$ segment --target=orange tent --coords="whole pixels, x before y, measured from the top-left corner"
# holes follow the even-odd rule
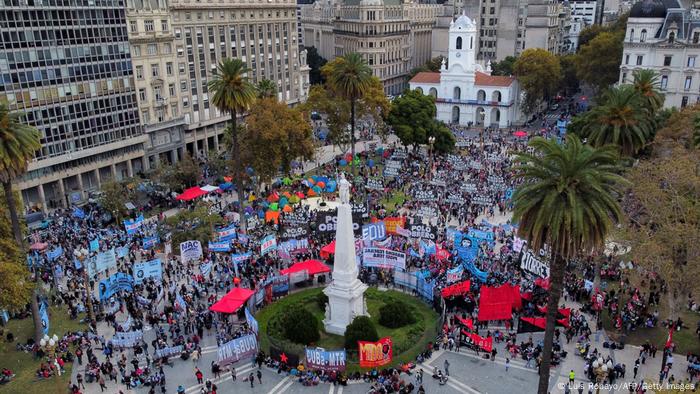
[[[275,211],[268,210],[265,214],[265,222],[267,223],[271,221],[272,221],[276,224],[280,223],[279,222],[279,217],[280,213],[279,211]]]

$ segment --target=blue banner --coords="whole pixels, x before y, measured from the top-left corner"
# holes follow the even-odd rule
[[[454,245],[458,256],[464,261],[471,261],[475,260],[478,254],[479,246],[478,239],[471,237],[460,232],[456,232],[454,236]]]
[[[463,265],[465,269],[469,270],[474,278],[478,280],[480,282],[484,283],[486,282],[488,277],[488,273],[484,271],[479,270],[475,265],[473,261],[463,261],[462,264]]]
[[[210,271],[211,273],[212,265],[212,264],[213,263],[209,262],[200,265],[200,270],[202,275],[205,276],[209,275]]]
[[[362,238],[364,241],[383,240],[386,236],[386,227],[383,221],[378,222],[364,225],[362,228]]]
[[[246,245],[249,243],[249,237],[247,234],[239,233],[238,234],[238,238],[241,244]]]
[[[119,272],[100,281],[98,287],[98,293],[100,301],[105,301],[115,294],[120,291],[126,291],[131,292],[133,289],[134,279],[130,275],[120,272]]]
[[[125,227],[126,232],[130,235],[135,233],[139,230],[142,225],[144,220],[143,215],[139,215],[136,219],[130,220],[124,220],[123,223]]]
[[[495,239],[494,233],[491,231],[483,231],[473,228],[469,228],[468,232],[468,236],[471,238],[488,241],[492,243]]]
[[[39,313],[41,321],[43,332],[44,335],[48,335],[49,331],[50,324],[48,310],[48,305],[47,303],[44,299],[40,304],[39,309]]]
[[[433,301],[433,293],[434,285],[432,281],[429,281],[417,272],[416,274],[417,280],[417,290],[420,296],[424,298],[429,301]]]
[[[174,304],[174,306],[177,310],[184,311],[186,310],[187,306],[187,304],[180,294],[181,293],[177,292],[176,297]]]
[[[114,248],[107,251],[99,253],[95,256],[90,258],[88,262],[88,271],[89,275],[93,276],[96,274],[101,273],[117,266],[116,257]]]
[[[424,255],[428,256],[436,254],[436,246],[435,242],[429,240],[427,241],[422,240],[424,239],[420,239],[419,243],[419,247],[422,252],[421,254]]]
[[[246,321],[249,326],[253,332],[257,335],[258,333],[258,322],[250,312],[246,306],[245,311]]]
[[[116,253],[118,258],[123,258],[127,256],[129,251],[129,248],[126,246],[122,246],[124,247],[120,247],[116,248]]]
[[[346,354],[345,350],[328,351],[322,348],[305,348],[306,363],[309,370],[322,370],[327,372],[334,371],[344,371],[346,368]]]
[[[221,366],[223,366],[243,360],[249,360],[258,353],[258,349],[257,340],[255,335],[250,334],[250,335],[243,336],[232,340],[222,345],[218,348],[218,352],[217,363]]]
[[[277,246],[276,239],[274,235],[270,234],[261,240],[260,245],[261,255],[264,255],[272,251],[276,250]]]
[[[76,270],[80,270],[83,266],[81,262],[75,257],[74,257],[73,261],[74,267]]]
[[[159,240],[157,236],[153,236],[149,237],[145,237],[143,240],[143,248],[147,250],[152,248],[156,246],[158,244]]]
[[[89,247],[90,251],[98,251],[99,249],[99,241],[97,238],[92,240],[89,243]]]
[[[231,250],[230,241],[226,240],[228,241],[213,242],[209,242],[208,245],[209,251],[214,252],[228,252]]]
[[[217,230],[217,234],[220,241],[228,241],[232,239],[236,238],[236,226],[232,224],[230,226],[220,229]]]
[[[83,219],[85,217],[85,213],[84,212],[81,208],[77,207],[74,207],[72,212],[72,216],[79,219]]]
[[[63,255],[63,250],[61,246],[58,246],[58,247],[52,250],[47,252],[46,254],[49,261],[52,261]]]
[[[162,281],[162,264],[160,259],[155,259],[150,261],[142,262],[135,263],[133,267],[134,275],[134,281],[136,285],[140,284],[144,281],[149,278],[153,278],[157,281]]]

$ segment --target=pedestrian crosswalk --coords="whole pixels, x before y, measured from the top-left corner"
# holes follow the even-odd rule
[[[236,376],[241,378],[238,380],[241,380],[246,377],[246,375],[256,368],[253,365],[249,364],[245,366],[236,369]],[[222,372],[221,377],[217,378],[210,381],[214,384],[219,385],[227,380],[231,380],[232,378],[230,373],[226,372]],[[191,394],[197,392],[202,386],[201,384],[197,384],[186,389],[185,394]],[[283,391],[279,392],[282,393]]]

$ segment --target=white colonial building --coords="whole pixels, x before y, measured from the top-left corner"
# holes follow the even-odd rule
[[[514,77],[504,76],[492,76],[489,62],[486,67],[476,62],[477,42],[478,38],[476,26],[470,18],[463,14],[450,24],[448,58],[447,63],[443,62],[440,72],[420,72],[409,81],[410,88],[419,90],[436,98],[437,119],[445,122],[466,125],[480,125],[506,127],[519,123],[521,117],[518,84]]]

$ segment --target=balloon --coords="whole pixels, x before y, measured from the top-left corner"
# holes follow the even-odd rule
[[[322,189],[325,188],[326,184],[322,181],[318,181],[316,185],[317,186]]]
[[[316,181],[312,178],[308,178],[307,180],[309,184],[313,185],[315,182]]]
[[[343,167],[347,165],[347,161],[345,159],[341,159],[339,162],[339,164],[342,168]]]
[[[306,194],[308,195],[306,196],[312,197],[316,195],[316,194],[314,190],[310,188],[310,190],[309,188]]]
[[[289,213],[293,211],[293,210],[291,206],[292,205],[285,205],[282,210],[284,211],[282,212]]]
[[[344,159],[349,162],[352,160],[352,154],[349,153],[344,156]]]
[[[317,194],[322,192],[320,191],[322,191],[320,186],[317,185],[312,188],[312,190]]]
[[[279,207],[278,203],[275,202],[270,204],[269,209],[273,211],[278,211]]]
[[[282,206],[286,205],[290,202],[288,202],[288,198],[286,197],[282,197],[279,201],[279,205]]]
[[[237,277],[236,276],[233,280],[234,284],[236,285],[240,284],[241,280]]]
[[[314,174],[311,178],[313,179],[314,183],[318,182],[319,177],[315,175]]]

